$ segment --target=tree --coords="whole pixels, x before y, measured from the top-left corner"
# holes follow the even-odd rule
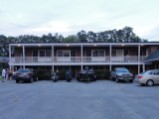
[[[89,31],[88,34],[88,42],[97,42],[97,34],[92,31]]]
[[[77,36],[75,35],[71,35],[67,36],[66,38],[64,38],[62,42],[71,43],[75,42],[79,42],[79,40]]]
[[[88,39],[86,31],[83,30],[79,32],[78,31],[77,35],[81,43],[82,42],[87,42],[87,37]]]

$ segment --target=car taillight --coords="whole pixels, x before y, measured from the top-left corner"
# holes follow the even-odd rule
[[[144,77],[140,75],[141,76],[137,76],[138,79],[140,79]]]

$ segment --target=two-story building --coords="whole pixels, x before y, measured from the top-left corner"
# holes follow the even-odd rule
[[[134,73],[136,74],[151,68],[159,68],[159,67],[158,63],[151,61],[148,60],[150,59],[144,60],[159,49],[159,42],[157,43],[152,42],[147,42],[145,43],[29,43],[13,44],[9,44],[9,62],[10,66],[35,68],[45,68],[54,71],[58,70],[59,71],[63,69],[68,69],[68,68],[76,72],[86,67],[86,66],[95,69],[99,69],[112,70],[112,68],[119,66],[126,67]],[[13,53],[14,51],[14,55],[12,55]]]

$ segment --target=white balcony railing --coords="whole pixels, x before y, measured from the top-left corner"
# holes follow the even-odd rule
[[[143,62],[146,56],[140,56],[138,59],[138,56],[131,56],[128,58],[123,57],[125,56],[113,56],[110,58],[109,56],[101,57],[94,57],[90,56],[90,57],[83,56],[83,59],[82,57],[78,57],[74,56],[76,57],[25,57],[23,60],[23,57],[12,57],[10,61],[10,63],[16,63],[14,64],[19,63],[83,63],[81,62],[86,63],[111,63],[109,62],[114,63],[132,63]]]

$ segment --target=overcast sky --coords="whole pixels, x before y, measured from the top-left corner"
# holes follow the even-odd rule
[[[147,39],[150,41],[159,41],[159,0],[0,0],[0,34],[8,36],[17,36],[26,34],[31,35],[36,35],[41,36],[44,34],[52,33],[53,34],[58,33],[64,36],[75,34],[81,30],[98,32],[107,30],[120,29],[124,28],[126,26],[132,27],[134,31],[139,37]]]

